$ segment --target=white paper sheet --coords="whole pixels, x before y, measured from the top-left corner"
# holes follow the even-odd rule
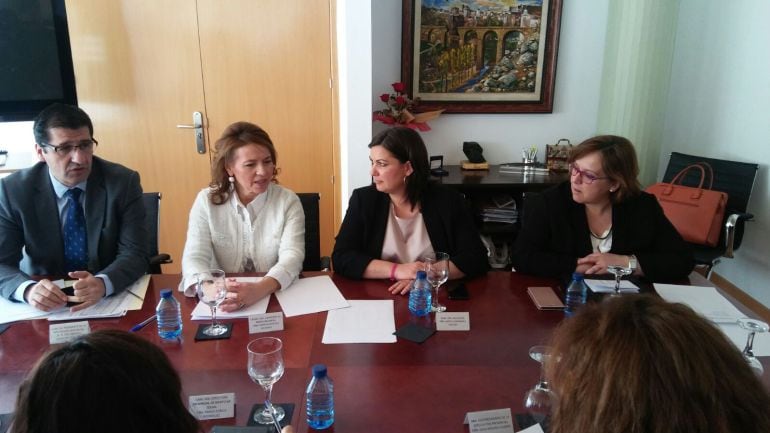
[[[275,293],[286,317],[290,317],[348,307],[349,305],[336,286],[328,275],[298,279],[293,282],[291,286]]]
[[[329,311],[321,343],[328,344],[361,343],[396,343],[395,330],[393,300],[349,300],[350,307]]]
[[[4,298],[0,298],[0,324],[10,323],[16,321],[33,319],[42,317],[47,315],[48,313],[37,309],[25,303],[20,303],[12,302]]]
[[[594,293],[615,293],[615,280],[584,279],[585,282]],[[621,280],[620,285],[620,293],[638,293],[640,288],[628,280]]]
[[[734,324],[739,318],[747,316],[740,311],[713,287],[664,284],[654,283],[655,291],[665,300],[674,303],[682,303],[689,306],[698,313],[715,323],[727,323]]]
[[[218,309],[217,312],[217,318],[227,319],[238,318],[247,318],[247,317],[259,314],[265,314],[269,303],[270,296],[266,296],[255,303],[242,309],[231,312],[224,312]],[[201,302],[198,302],[191,315],[191,320],[211,320],[211,310],[209,306]],[[262,277],[235,277],[235,281],[244,283],[261,281]]]

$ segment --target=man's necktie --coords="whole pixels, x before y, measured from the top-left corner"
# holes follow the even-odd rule
[[[87,270],[88,258],[86,224],[83,209],[79,201],[81,190],[77,188],[73,188],[68,190],[65,194],[68,200],[68,209],[64,223],[64,248],[65,268],[66,272]]]

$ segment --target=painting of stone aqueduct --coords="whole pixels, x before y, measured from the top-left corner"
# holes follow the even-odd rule
[[[426,100],[441,101],[537,101],[542,99],[543,73],[544,65],[550,57],[546,45],[548,20],[554,18],[549,15],[549,4],[558,0],[413,0],[414,26],[412,32],[411,87],[414,95]]]

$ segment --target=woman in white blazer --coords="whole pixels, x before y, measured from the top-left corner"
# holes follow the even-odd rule
[[[221,269],[228,273],[251,272],[266,272],[265,278],[255,283],[239,283],[230,278],[227,282],[228,298],[220,305],[221,311],[233,311],[252,304],[278,290],[288,287],[301,271],[304,255],[304,214],[302,206],[296,194],[276,183],[277,161],[275,148],[268,134],[259,126],[246,122],[236,122],[225,129],[221,137],[215,144],[211,184],[199,193],[190,212],[187,238],[182,259],[182,281],[179,288],[188,296],[195,296],[195,273],[211,269]]]

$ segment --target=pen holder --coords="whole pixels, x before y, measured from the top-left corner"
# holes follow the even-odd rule
[[[531,157],[533,158],[522,158],[523,170],[525,171],[529,171],[533,170],[536,166],[537,162],[537,158],[535,157]]]

